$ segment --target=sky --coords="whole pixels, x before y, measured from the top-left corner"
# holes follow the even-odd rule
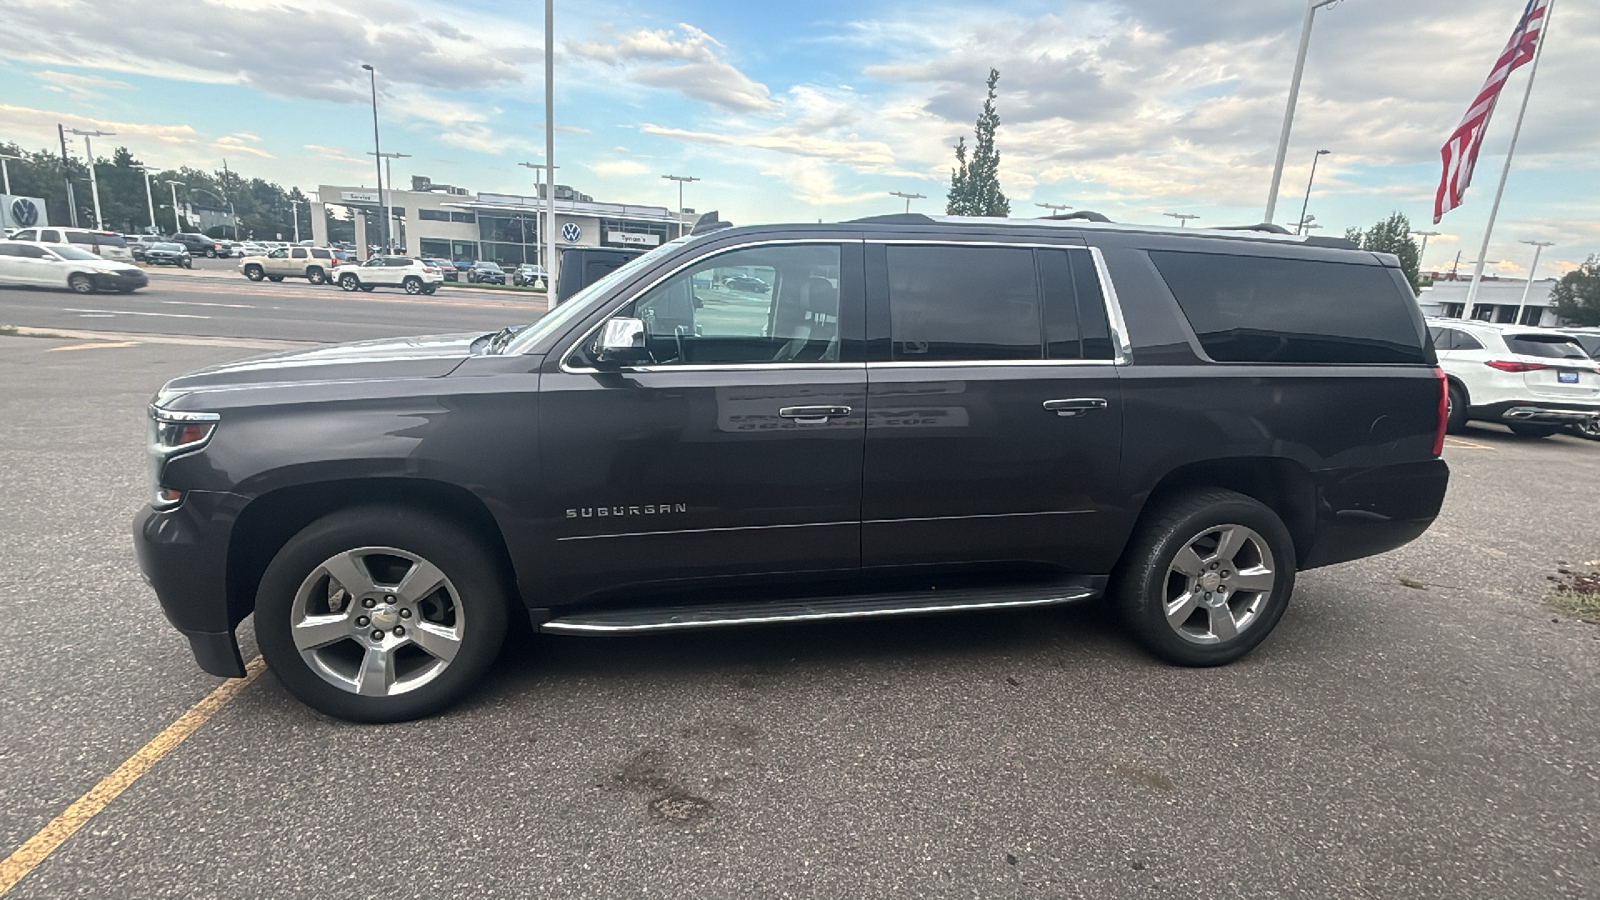
[[[693,176],[684,204],[740,224],[846,219],[905,210],[892,191],[925,194],[912,211],[942,213],[957,138],[971,135],[990,66],[999,70],[1001,181],[1016,217],[1046,214],[1039,202],[1095,210],[1123,223],[1176,224],[1166,213],[1194,214],[1196,227],[1261,222],[1304,10],[1304,0],[1058,0],[1054,2],[623,0],[555,3],[556,180],[605,201],[675,206],[677,186],[661,175]],[[401,187],[415,174],[482,192],[532,193],[533,173],[517,163],[544,161],[543,4],[530,0],[0,0],[0,138],[31,148],[56,147],[56,125],[117,132],[94,149],[103,156],[120,143],[152,165],[232,169],[310,191],[320,184],[372,184],[372,108],[365,62],[375,66],[384,151],[410,153],[393,170]],[[1442,144],[1461,119],[1519,18],[1525,0],[1346,0],[1318,13],[1276,221],[1297,221],[1314,152],[1325,148],[1308,209],[1328,235],[1404,212],[1418,230],[1436,230],[1423,264],[1430,269],[1476,258],[1529,69],[1514,74],[1490,130],[1466,205],[1431,224]],[[1526,277],[1535,241],[1549,241],[1538,276],[1569,270],[1600,249],[1600,94],[1593,89],[1600,44],[1600,4],[1559,0],[1488,258],[1500,273]]]

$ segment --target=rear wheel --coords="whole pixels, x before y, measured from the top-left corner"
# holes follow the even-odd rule
[[[271,275],[266,277],[272,282],[277,283],[283,282],[284,276],[278,275]]]
[[[1213,666],[1232,662],[1261,644],[1282,617],[1294,588],[1296,559],[1292,538],[1278,516],[1257,500],[1231,491],[1212,488],[1178,495],[1145,515],[1120,564],[1112,589],[1112,600],[1127,627],[1146,649],[1169,662],[1189,666]]]
[[[307,272],[306,276],[309,282],[314,285],[319,285],[324,284],[328,281],[328,277],[325,271],[319,267],[312,267]]]
[[[1580,436],[1590,440],[1600,441],[1600,416],[1592,416],[1574,425],[1574,431]]]
[[[415,295],[423,292],[423,284],[420,278],[414,276],[410,276],[405,278],[402,285],[406,293]]]
[[[372,292],[376,287],[372,285],[364,285],[360,285],[360,290],[367,292]]]
[[[264,271],[261,266],[252,264],[245,267],[244,271],[244,275],[250,280],[258,282],[262,280],[264,276]]]
[[[1507,423],[1507,427],[1516,435],[1531,438],[1544,438],[1554,435],[1560,426],[1522,423]]]
[[[69,277],[68,282],[68,287],[73,291],[80,294],[87,294],[95,292],[95,287],[92,279],[87,275],[79,273]]]
[[[392,723],[437,713],[455,702],[485,674],[500,649],[507,626],[509,597],[494,559],[455,524],[404,507],[368,506],[333,513],[309,525],[281,548],[264,574],[257,593],[255,623],[262,653],[273,672],[291,693],[320,712],[352,721]]]
[[[346,273],[339,280],[339,285],[343,290],[353,292],[357,290],[360,286],[357,276],[352,273]]]
[[[1451,382],[1448,392],[1447,433],[1456,434],[1463,431],[1467,422],[1468,401],[1463,388]]]

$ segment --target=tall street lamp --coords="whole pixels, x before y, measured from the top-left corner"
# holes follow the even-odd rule
[[[925,195],[910,193],[895,191],[897,192],[889,192],[891,196],[894,196],[905,199],[906,203],[905,212],[909,215],[911,199],[926,199]]]
[[[1530,295],[1541,253],[1545,247],[1554,246],[1554,242],[1544,241],[1524,241],[1519,242],[1536,247],[1533,263],[1530,268],[1527,283],[1519,304],[1516,316],[1515,324],[1522,325],[1524,313]]]
[[[300,231],[298,223],[298,206],[303,201],[293,198],[289,198],[288,202],[291,204],[294,240],[297,245],[300,241]]]
[[[1300,219],[1301,227],[1296,234],[1303,234],[1309,205],[1309,200],[1312,192],[1317,166],[1321,156],[1328,155],[1331,151],[1324,149],[1316,151],[1314,155],[1311,170]]]
[[[535,174],[536,184],[536,197],[543,199],[545,188],[541,181],[541,175],[546,168],[553,170],[560,167],[547,167],[543,164],[532,162],[518,162],[519,166],[530,169]],[[543,227],[536,228],[535,249],[535,265],[543,266],[547,280],[551,271],[547,260],[541,264],[540,258],[542,246],[544,242],[542,238]],[[526,262],[526,243],[524,243],[524,262]],[[536,214],[535,218],[537,222],[543,216]]]
[[[174,234],[182,232],[182,224],[179,215],[179,211],[176,188],[181,185],[187,187],[185,182],[174,180],[167,180],[166,183],[171,186],[172,200],[172,205],[174,216]]]
[[[392,160],[396,158],[410,158],[411,154],[392,152],[386,153],[368,154],[381,157],[385,170],[385,181],[388,185],[389,192],[386,223],[392,221],[393,215]],[[383,208],[383,188],[380,184],[380,208]],[[393,252],[395,248],[385,245],[385,252]]]
[[[1309,46],[1316,10],[1333,5],[1340,0],[1308,0],[1299,48],[1280,137],[1265,214],[1264,222],[1271,224],[1274,219],[1296,106]]]
[[[1069,205],[1050,203],[1036,203],[1036,207],[1044,208],[1051,211],[1051,215],[1055,215],[1066,210],[1073,209]]]
[[[383,163],[379,132],[378,108],[376,96],[375,77],[375,68],[369,64],[362,64],[361,68],[369,72],[370,78],[374,128],[374,149],[379,211],[380,244],[387,250],[389,244],[388,231],[388,215],[383,206]]]
[[[86,160],[89,172],[94,208],[96,229],[104,230],[104,225],[98,192],[94,158],[90,139],[95,136],[114,136],[114,132],[94,131],[85,131],[77,129],[68,129],[70,133],[84,137],[86,149]]]
[[[150,225],[152,233],[157,232],[157,227],[151,186],[150,171],[149,166],[142,164],[134,166],[142,173],[146,189],[150,220]]]
[[[553,30],[554,18],[553,14],[554,0],[545,0],[544,19],[544,68],[546,148],[545,157],[547,193],[547,219],[544,230],[546,253],[545,265],[547,278],[547,308],[553,308],[558,260],[556,254],[555,236],[556,218],[555,214],[554,111],[553,60],[554,49]]]
[[[1186,228],[1188,221],[1200,218],[1197,214],[1185,214],[1163,213],[1164,216],[1173,218],[1180,221],[1180,227]]]
[[[662,175],[663,179],[678,182],[678,204],[675,217],[679,225],[679,232],[678,236],[682,236],[684,230],[683,213],[683,188],[685,183],[700,181],[698,177],[671,175]]]
[[[1423,259],[1425,255],[1429,238],[1442,235],[1442,232],[1432,231],[1412,231],[1408,233],[1413,236],[1419,236],[1423,238],[1419,254],[1418,262],[1419,272],[1423,267]]]
[[[7,166],[7,160],[14,160],[21,161],[26,159],[20,155],[0,154],[0,178],[3,178],[4,194],[11,195],[11,187],[9,179],[9,172]]]

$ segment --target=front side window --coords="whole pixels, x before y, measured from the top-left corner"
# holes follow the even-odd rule
[[[277,259],[287,258],[288,252],[283,249],[276,249],[268,252],[268,258]]]
[[[892,246],[887,249],[893,359],[897,361],[977,361],[1041,359],[1043,343],[1040,295],[1032,250],[1026,248],[939,246]]]
[[[754,247],[715,255],[695,263],[639,297],[626,314],[641,319],[652,359],[658,364],[710,364],[836,362],[840,356],[840,248],[830,243]]]

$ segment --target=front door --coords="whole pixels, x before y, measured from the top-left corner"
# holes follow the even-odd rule
[[[882,244],[868,246],[872,310],[887,326],[890,358],[870,362],[863,509],[863,565],[869,567],[1011,562],[1040,563],[1087,575],[1108,572],[1118,550],[1106,520],[1118,505],[1122,406],[1111,336],[1094,258],[1087,248]]]
[[[269,252],[263,264],[264,269],[267,274],[275,276],[281,276],[289,274],[289,250],[280,247]]]
[[[644,321],[652,363],[608,370],[591,362],[592,331],[562,363],[547,361],[540,387],[541,480],[545,486],[544,521],[550,524],[550,590],[568,600],[617,588],[671,580],[856,569],[860,560],[860,502],[867,383],[860,348],[862,304],[860,244],[851,242],[767,244],[711,253],[649,287],[615,313]]]

